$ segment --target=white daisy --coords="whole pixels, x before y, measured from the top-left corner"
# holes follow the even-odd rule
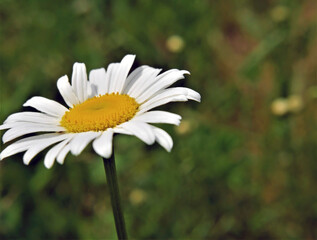
[[[184,74],[189,74],[189,71],[173,69],[159,75],[161,70],[146,66],[139,67],[129,74],[130,69],[135,59],[135,55],[126,55],[120,63],[113,63],[108,66],[107,71],[103,68],[92,70],[89,74],[89,82],[87,78],[85,63],[74,63],[71,84],[66,75],[57,80],[57,87],[69,109],[57,102],[46,98],[37,96],[28,100],[23,106],[36,108],[40,112],[21,112],[10,115],[0,127],[0,130],[8,129],[2,138],[3,144],[27,134],[40,132],[44,134],[23,138],[11,144],[0,153],[0,160],[21,152],[26,151],[23,157],[23,162],[27,164],[40,152],[50,146],[54,145],[45,156],[44,163],[47,168],[51,168],[55,160],[62,165],[66,156],[70,152],[75,155],[79,155],[88,144],[93,141],[92,146],[96,153],[105,158],[109,158],[112,153],[112,142],[114,133],[134,135],[149,145],[156,141],[169,152],[172,148],[173,142],[170,136],[163,130],[149,123],[163,123],[179,125],[182,116],[165,111],[151,110],[169,102],[193,100],[200,101],[200,95],[191,89],[182,87],[167,88],[177,81],[184,78]]]

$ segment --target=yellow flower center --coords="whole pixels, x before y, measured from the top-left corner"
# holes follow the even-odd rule
[[[65,113],[60,122],[61,126],[65,127],[68,132],[73,132],[102,131],[106,130],[108,128],[112,128],[133,118],[133,117],[137,112],[139,108],[139,104],[135,100],[135,99],[127,95],[123,95],[116,93],[106,94],[101,96],[97,96],[87,100],[84,102],[75,106]]]

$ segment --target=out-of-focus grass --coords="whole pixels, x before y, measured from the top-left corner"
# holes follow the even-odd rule
[[[72,64],[76,61],[87,63],[87,69],[98,68],[119,60],[127,53],[137,54],[136,66],[145,64],[166,69],[172,68],[187,69],[192,73],[180,85],[191,87],[202,94],[202,103],[176,103],[162,108],[183,115],[183,124],[177,128],[162,125],[174,138],[174,147],[170,155],[156,145],[148,147],[135,138],[117,135],[115,142],[119,178],[129,235],[137,239],[191,238],[198,239],[317,239],[317,201],[316,94],[317,47],[316,42],[316,4],[314,0],[298,1],[293,0],[283,1],[147,1],[143,0],[97,1],[78,0],[74,1],[17,1],[1,0],[0,5],[0,64],[1,122],[11,113],[23,110],[21,106],[30,96],[39,95],[62,101],[55,86],[57,78],[65,74],[71,75]],[[88,149],[78,157],[68,156],[64,166],[55,165],[50,171],[43,167],[43,153],[36,157],[28,167],[23,165],[20,154],[0,163],[0,238],[49,239],[89,239],[116,238],[102,161]]]

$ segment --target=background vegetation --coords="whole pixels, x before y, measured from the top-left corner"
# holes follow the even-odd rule
[[[177,103],[162,107],[162,109],[182,114],[183,122],[179,128],[162,125],[174,138],[174,148],[170,154],[156,144],[150,147],[133,137],[119,135],[115,140],[118,173],[129,236],[135,239],[317,239],[317,152],[316,109],[317,87],[316,0],[268,0],[255,1],[247,0],[215,1],[210,0],[154,1],[143,0],[93,1],[84,0],[64,1],[43,1],[39,0],[21,1],[0,0],[0,52],[1,122],[11,113],[23,110],[22,105],[28,98],[38,95],[62,101],[56,88],[56,79],[65,74],[70,75],[74,61],[85,62],[88,69],[98,68],[120,60],[127,53],[137,54],[137,61],[133,68],[145,64],[166,69],[172,68],[187,69],[192,74],[179,84],[196,90],[202,94],[202,103]],[[22,153],[0,162],[0,239],[110,239],[116,237],[102,161],[89,148],[78,157],[68,156],[63,167],[57,164],[50,170],[44,169],[42,153],[27,167],[22,164]]]

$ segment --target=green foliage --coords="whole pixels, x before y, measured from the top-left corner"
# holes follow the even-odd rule
[[[127,53],[137,54],[136,66],[144,64],[167,69],[176,68],[189,70],[192,74],[179,84],[191,87],[202,94],[202,103],[175,103],[161,108],[183,115],[183,122],[179,127],[161,126],[173,136],[174,144],[172,152],[168,153],[157,145],[147,146],[135,138],[121,135],[115,137],[115,148],[119,181],[129,236],[136,239],[317,239],[317,204],[316,186],[317,182],[316,81],[317,57],[316,40],[316,4],[315,0],[253,1],[207,1],[203,0],[161,1],[132,0],[104,1],[75,0],[71,1],[18,1],[0,0],[0,91],[1,95],[0,114],[1,123],[11,113],[23,110],[22,105],[30,96],[39,95],[62,101],[56,88],[56,79],[65,74],[71,75],[72,64],[77,61],[86,63],[88,69],[98,68],[120,59]],[[45,169],[43,162],[44,152],[35,158],[27,168],[22,164],[22,153],[0,162],[0,239],[112,239],[116,237],[110,202],[102,160],[88,148],[78,157],[68,155],[64,166],[55,164],[51,170]],[[278,101],[282,98],[288,103],[286,112],[282,112]],[[171,40],[174,35],[179,36],[181,43]]]

